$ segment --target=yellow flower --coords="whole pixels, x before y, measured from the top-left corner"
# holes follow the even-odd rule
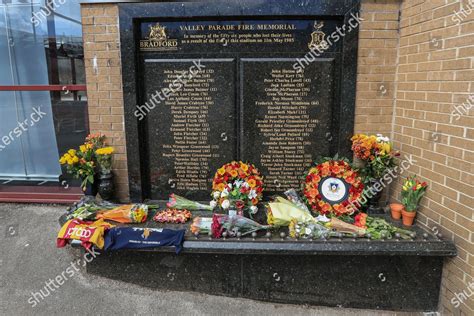
[[[73,160],[71,158],[67,159],[67,161],[68,165],[72,165],[73,164]]]
[[[70,149],[69,151],[68,149],[68,154],[71,156],[75,156],[76,154],[76,150],[72,149]]]
[[[382,155],[390,153],[391,149],[391,147],[390,143],[381,143],[380,146],[380,152]]]
[[[225,184],[221,183],[220,182],[217,186],[217,190],[221,192],[224,190],[225,186]]]
[[[66,162],[66,160],[64,156],[59,159],[60,164],[65,164]]]
[[[81,145],[80,147],[80,151],[84,153],[85,151],[86,153],[87,149],[85,145]]]
[[[219,168],[221,169],[217,169],[219,170],[217,171],[220,176],[221,174],[221,176],[225,174],[225,169],[223,168]]]
[[[109,155],[113,153],[114,152],[114,148],[112,147],[102,147],[104,148],[100,148],[96,150],[96,154],[99,155]]]
[[[72,159],[73,163],[75,163],[79,162],[79,158],[76,156],[75,155]]]
[[[403,190],[406,191],[409,189],[405,186],[403,186]]]

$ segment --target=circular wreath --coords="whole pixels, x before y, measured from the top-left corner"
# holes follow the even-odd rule
[[[263,178],[257,168],[252,164],[239,161],[233,161],[220,167],[215,174],[212,186],[213,191],[212,196],[217,203],[225,209],[229,207],[231,201],[239,201],[244,203],[249,206],[256,206],[262,197],[263,187]]]
[[[361,196],[364,186],[356,171],[352,169],[348,162],[341,160],[328,160],[311,168],[306,176],[303,191],[305,197],[313,212],[317,212],[323,215],[330,214],[337,216],[353,214],[355,210],[353,206]],[[334,187],[336,193],[330,196]],[[327,189],[328,184],[331,188]]]

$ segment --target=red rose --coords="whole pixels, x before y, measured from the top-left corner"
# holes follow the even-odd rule
[[[223,228],[219,221],[218,215],[214,214],[212,219],[211,230],[212,234],[214,238],[220,238],[222,234],[223,230]]]
[[[245,203],[243,201],[239,200],[238,200],[235,205],[236,205],[236,208],[240,210],[244,208],[245,207]]]

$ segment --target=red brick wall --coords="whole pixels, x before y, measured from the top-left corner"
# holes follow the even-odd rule
[[[469,294],[468,283],[474,279],[474,243],[473,198],[474,122],[473,111],[457,118],[451,114],[455,107],[465,102],[474,92],[474,72],[473,68],[474,46],[474,11],[458,24],[454,12],[461,9],[460,1],[403,1],[401,9],[399,51],[397,73],[397,86],[393,129],[395,144],[403,153],[411,154],[417,161],[417,165],[410,169],[410,173],[415,173],[430,184],[418,215],[418,222],[427,226],[435,232],[439,231],[445,236],[455,241],[459,255],[446,264],[442,286],[442,300],[440,308],[444,314],[474,315],[474,300],[468,299],[458,309],[450,302],[454,295],[465,290]],[[400,183],[393,192],[393,198],[399,197]],[[468,1],[463,1],[465,8]]]

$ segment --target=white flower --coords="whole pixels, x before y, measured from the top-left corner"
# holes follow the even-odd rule
[[[317,221],[324,222],[328,222],[331,220],[324,215],[318,215],[316,218]]]
[[[221,193],[221,197],[227,197],[229,194],[228,190],[226,189],[224,189]]]
[[[217,206],[217,202],[213,200],[214,201],[210,201],[210,205],[213,209]]]
[[[385,137],[381,134],[377,134],[376,136],[378,137],[376,139],[378,143],[382,142],[388,142],[390,141],[389,137]]]
[[[243,181],[241,180],[236,180],[235,182],[234,180],[234,185],[238,188],[240,188],[243,183]]]
[[[225,200],[221,203],[221,207],[224,209],[228,209],[230,207],[230,203],[229,200],[225,199],[227,200]]]
[[[242,185],[242,187],[247,188],[249,188],[250,187],[248,183],[246,182],[245,181]]]
[[[256,214],[258,211],[258,207],[253,205],[253,206],[250,207],[250,211],[252,214]]]
[[[257,195],[256,191],[252,189],[251,191],[250,189],[249,195],[249,199],[253,199],[257,197]]]
[[[217,191],[216,190],[213,194],[213,198],[216,199],[217,199],[221,196],[221,192]]]
[[[230,191],[232,188],[232,183],[228,183],[227,185]]]

